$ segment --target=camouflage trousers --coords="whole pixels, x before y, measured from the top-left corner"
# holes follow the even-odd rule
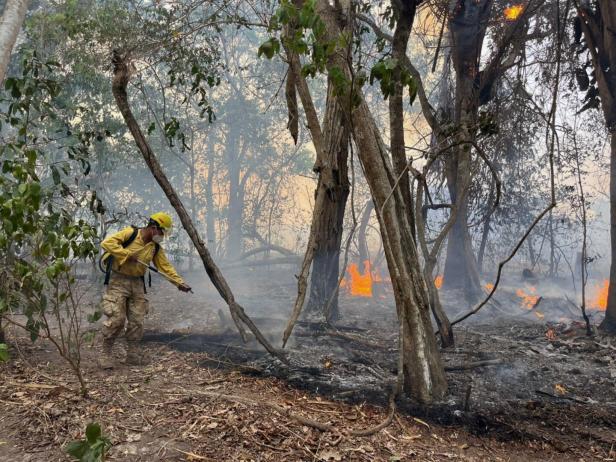
[[[126,331],[125,336],[127,341],[135,342],[142,339],[144,319],[149,310],[149,304],[144,293],[144,285],[141,278],[126,276],[113,272],[102,300],[102,310],[107,318],[103,323],[102,333],[105,339],[114,339],[124,331],[126,323]]]

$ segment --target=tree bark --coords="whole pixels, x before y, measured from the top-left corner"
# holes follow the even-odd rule
[[[130,79],[129,66],[129,57],[114,50],[112,62],[113,66],[113,74],[112,91],[118,107],[148,167],[178,215],[183,226],[198,251],[208,275],[221,296],[228,304],[233,319],[242,337],[246,340],[246,335],[241,323],[245,324],[269,353],[286,363],[288,362],[285,356],[271,345],[244,311],[243,307],[236,302],[232,292],[220,270],[213,260],[207,247],[203,242],[191,218],[161,167],[154,153],[150,147],[133,114],[128,101],[127,86]]]
[[[10,57],[25,18],[30,1],[28,0],[7,0],[0,22],[0,85],[3,82],[10,62]]]
[[[361,92],[354,89],[355,98],[351,98],[352,92],[347,92],[340,98],[346,123],[350,127],[374,202],[395,297],[398,315],[401,326],[402,358],[402,371],[405,392],[421,403],[430,403],[442,397],[447,389],[443,366],[432,327],[428,295],[402,194],[398,188],[393,188],[396,178],[380,130]],[[336,2],[334,7],[326,0],[318,0],[317,9],[326,26],[328,38],[333,41],[348,26],[350,2]],[[353,71],[349,66],[347,50],[338,50],[331,59],[331,65],[343,71],[349,81],[353,81]],[[342,10],[341,3],[345,3],[346,10]]]
[[[610,232],[611,254],[611,262],[609,280],[608,298],[607,302],[606,315],[600,326],[601,329],[612,334],[616,334],[616,129],[610,133],[611,139],[610,185]]]
[[[600,326],[606,332],[616,334],[616,32],[616,10],[611,0],[596,0],[578,7],[578,18],[590,55],[606,125],[611,137],[610,180],[610,228],[611,258],[610,275],[606,315]]]
[[[404,130],[403,89],[401,80],[402,64],[403,57],[406,56],[409,38],[411,33],[418,1],[412,0],[404,2],[393,1],[392,5],[397,19],[392,42],[392,57],[397,60],[397,65],[393,71],[394,91],[389,98],[390,146],[394,170],[396,178],[400,178],[399,185],[407,212],[407,219],[411,227],[414,239],[416,239],[415,232],[415,223],[413,202],[407,164]]]
[[[206,226],[207,244],[209,248],[214,249],[214,255],[216,255],[217,242],[215,216],[215,206],[213,190],[214,172],[214,161],[212,151],[208,150],[207,159],[208,157],[208,170],[205,188],[206,200]]]
[[[480,274],[483,273],[483,268],[485,255],[485,251],[488,239],[489,234],[492,215],[492,209],[488,213],[483,224],[480,245],[479,247],[477,260],[478,262],[478,270]],[[488,201],[489,204],[492,204],[494,200],[494,183],[491,183],[489,196]]]
[[[227,252],[226,252],[228,260],[235,260],[243,253],[242,236],[243,212],[243,188],[240,179],[240,159],[239,146],[240,144],[238,134],[231,128],[230,140],[227,140],[226,157],[228,166],[229,186],[229,200],[227,218],[228,229]]]
[[[329,83],[323,127],[323,135],[326,148],[325,157],[321,163],[319,172],[319,179],[315,195],[318,199],[315,203],[314,240],[314,252],[312,266],[312,275],[309,300],[307,306],[308,311],[314,313],[323,313],[329,322],[339,318],[338,297],[339,263],[346,203],[349,193],[348,163],[349,132],[344,126],[341,109],[334,94],[333,84]],[[317,202],[321,207],[316,207]],[[329,302],[333,294],[333,299]]]
[[[359,265],[363,264],[365,261],[369,260],[369,251],[367,241],[367,227],[369,223],[371,215],[374,209],[374,205],[371,199],[366,203],[360,222],[357,234],[358,241],[359,255]]]
[[[479,61],[488,21],[492,0],[479,0],[475,2],[465,2],[457,0],[451,12],[449,26],[451,31],[452,49],[452,59],[456,75],[455,117],[454,121],[457,128],[456,142],[474,141],[476,137],[479,102],[479,90],[476,85],[479,75]],[[474,301],[481,293],[481,289],[478,266],[472,247],[472,241],[468,227],[469,203],[467,194],[471,181],[471,144],[460,144],[445,160],[445,165],[448,187],[452,203],[457,204],[458,213],[448,239],[444,276],[444,288],[463,289],[468,298]]]

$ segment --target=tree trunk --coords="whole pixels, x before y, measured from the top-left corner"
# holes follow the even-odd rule
[[[468,199],[465,193],[461,197],[457,194],[465,189],[467,190],[471,180],[470,175],[470,146],[463,149],[458,149],[450,156],[445,161],[448,179],[448,186],[452,203],[459,205],[456,219],[448,237],[447,250],[445,263],[443,287],[447,289],[462,289],[472,303],[481,293],[479,271],[472,246],[472,241],[468,227]],[[467,186],[459,186],[462,182]]]
[[[417,4],[417,0],[411,0],[406,2],[392,2],[397,20],[392,43],[392,56],[398,63],[393,71],[394,91],[389,100],[390,146],[393,166],[396,178],[400,178],[398,187],[399,187],[403,198],[407,214],[407,219],[411,227],[413,239],[416,239],[415,232],[415,225],[414,210],[408,170],[406,166],[407,162],[404,131],[403,88],[401,80],[401,68],[402,57],[406,55],[408,43],[414,20]]]
[[[443,366],[432,327],[428,295],[403,197],[398,188],[394,189],[395,175],[381,133],[361,92],[356,90],[354,99],[349,91],[340,98],[347,126],[352,127],[352,133],[376,209],[389,271],[394,291],[398,315],[401,326],[402,358],[402,370],[405,392],[422,403],[430,403],[442,397],[446,390],[446,381]],[[334,7],[326,0],[319,0],[317,9],[326,26],[328,38],[332,40],[340,35],[349,17],[350,2],[336,2]],[[348,58],[344,50],[338,50],[331,59],[331,65],[343,71],[349,81],[353,80]],[[341,11],[341,3],[345,3],[346,11]]]
[[[323,127],[323,135],[326,148],[324,162],[320,163],[319,179],[315,196],[324,196],[315,201],[314,238],[314,250],[310,293],[307,309],[313,313],[323,312],[328,321],[339,319],[338,300],[339,265],[345,208],[349,193],[348,162],[349,133],[343,124],[341,109],[334,94],[333,84],[329,83]],[[321,204],[318,209],[315,204]]]
[[[191,150],[190,177],[190,193],[191,215],[191,219],[196,220],[197,218],[196,206],[195,185],[195,157],[194,152],[195,151]],[[193,252],[189,246],[188,250],[189,266],[189,271],[193,272],[194,268],[194,263]]]
[[[206,226],[207,244],[209,248],[214,249],[214,254],[216,255],[217,242],[215,216],[215,206],[213,190],[214,172],[214,161],[212,151],[208,150],[207,159],[208,157],[208,170],[205,188],[206,200]]]
[[[244,340],[248,339],[241,323],[245,324],[269,353],[275,356],[283,362],[288,363],[286,357],[279,351],[274,349],[241,307],[236,301],[232,292],[220,270],[213,260],[207,247],[203,242],[187,211],[163,170],[157,158],[148,143],[133,114],[128,101],[127,86],[130,78],[129,67],[129,57],[121,55],[118,51],[114,51],[112,60],[114,72],[112,86],[112,91],[118,107],[149,169],[177,213],[184,228],[198,251],[208,275],[221,296],[228,304],[233,319]]]
[[[0,22],[0,85],[3,82],[10,62],[10,57],[26,15],[30,1],[28,0],[7,0]]]
[[[611,137],[610,178],[610,222],[611,264],[606,316],[600,327],[607,332],[616,334],[616,33],[616,11],[612,0],[595,0],[578,6],[578,18],[591,59],[606,125]]]
[[[457,0],[451,12],[450,23],[452,46],[452,59],[456,73],[455,124],[457,131],[455,138],[457,142],[474,141],[476,137],[479,102],[479,93],[476,83],[479,72],[479,61],[492,4],[492,0],[479,0],[475,2],[465,2]],[[468,227],[469,210],[468,191],[471,181],[471,144],[460,144],[445,160],[445,165],[448,187],[452,202],[458,205],[458,213],[448,239],[444,276],[444,288],[463,289],[468,298],[472,301],[481,295],[479,272]]]
[[[481,275],[483,273],[483,269],[485,253],[485,249],[487,244],[491,221],[492,214],[490,211],[483,224],[482,231],[481,239],[479,248],[477,260],[478,264],[478,270]],[[488,199],[488,204],[492,204],[494,201],[494,182],[492,182]]]
[[[369,223],[372,211],[374,210],[374,206],[371,198],[366,204],[361,218],[360,223],[357,234],[358,241],[359,255],[359,264],[363,264],[365,261],[369,260],[369,251],[367,241],[367,227]]]
[[[606,315],[600,326],[602,330],[616,335],[616,129],[610,133],[611,139],[610,185],[610,231],[611,253],[611,261]]]
[[[240,181],[239,148],[239,140],[237,134],[233,132],[230,139],[227,143],[227,157],[229,181],[229,199],[227,219],[229,235],[227,249],[227,258],[231,260],[235,260],[243,253],[242,236],[243,210],[243,195],[242,186]]]

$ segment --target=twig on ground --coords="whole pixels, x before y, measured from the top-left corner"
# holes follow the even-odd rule
[[[445,366],[445,371],[452,371],[469,370],[475,368],[502,364],[504,362],[500,359],[490,359],[486,360],[457,365]]]

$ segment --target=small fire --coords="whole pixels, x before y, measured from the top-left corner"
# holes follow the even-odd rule
[[[550,341],[551,341],[555,340],[557,336],[555,331],[553,328],[549,328],[546,332],[546,338]]]
[[[554,387],[555,392],[561,396],[567,394],[567,390],[563,385],[559,384],[555,384]]]
[[[350,289],[349,291],[351,295],[363,297],[372,297],[372,276],[370,272],[370,262],[365,260],[364,264],[365,274],[360,273],[357,264],[351,264],[348,270],[351,279],[350,282]]]
[[[505,8],[504,13],[505,19],[509,21],[514,21],[518,19],[520,17],[524,10],[524,6],[519,4],[518,5],[514,5]]]
[[[494,284],[490,283],[486,283],[485,286],[486,290],[487,289],[490,293],[494,287]]]
[[[593,292],[594,295],[589,304],[589,308],[594,309],[601,311],[606,311],[609,286],[609,280],[605,279],[601,285],[595,284]]]
[[[522,299],[522,305],[527,309],[532,309],[536,304],[539,299],[539,296],[535,295],[536,289],[535,287],[529,287],[529,292],[531,293],[527,293],[522,289],[518,289],[515,294]]]
[[[444,280],[442,275],[437,275],[436,279],[435,277],[434,283],[437,289],[439,289],[442,287],[443,283]]]

